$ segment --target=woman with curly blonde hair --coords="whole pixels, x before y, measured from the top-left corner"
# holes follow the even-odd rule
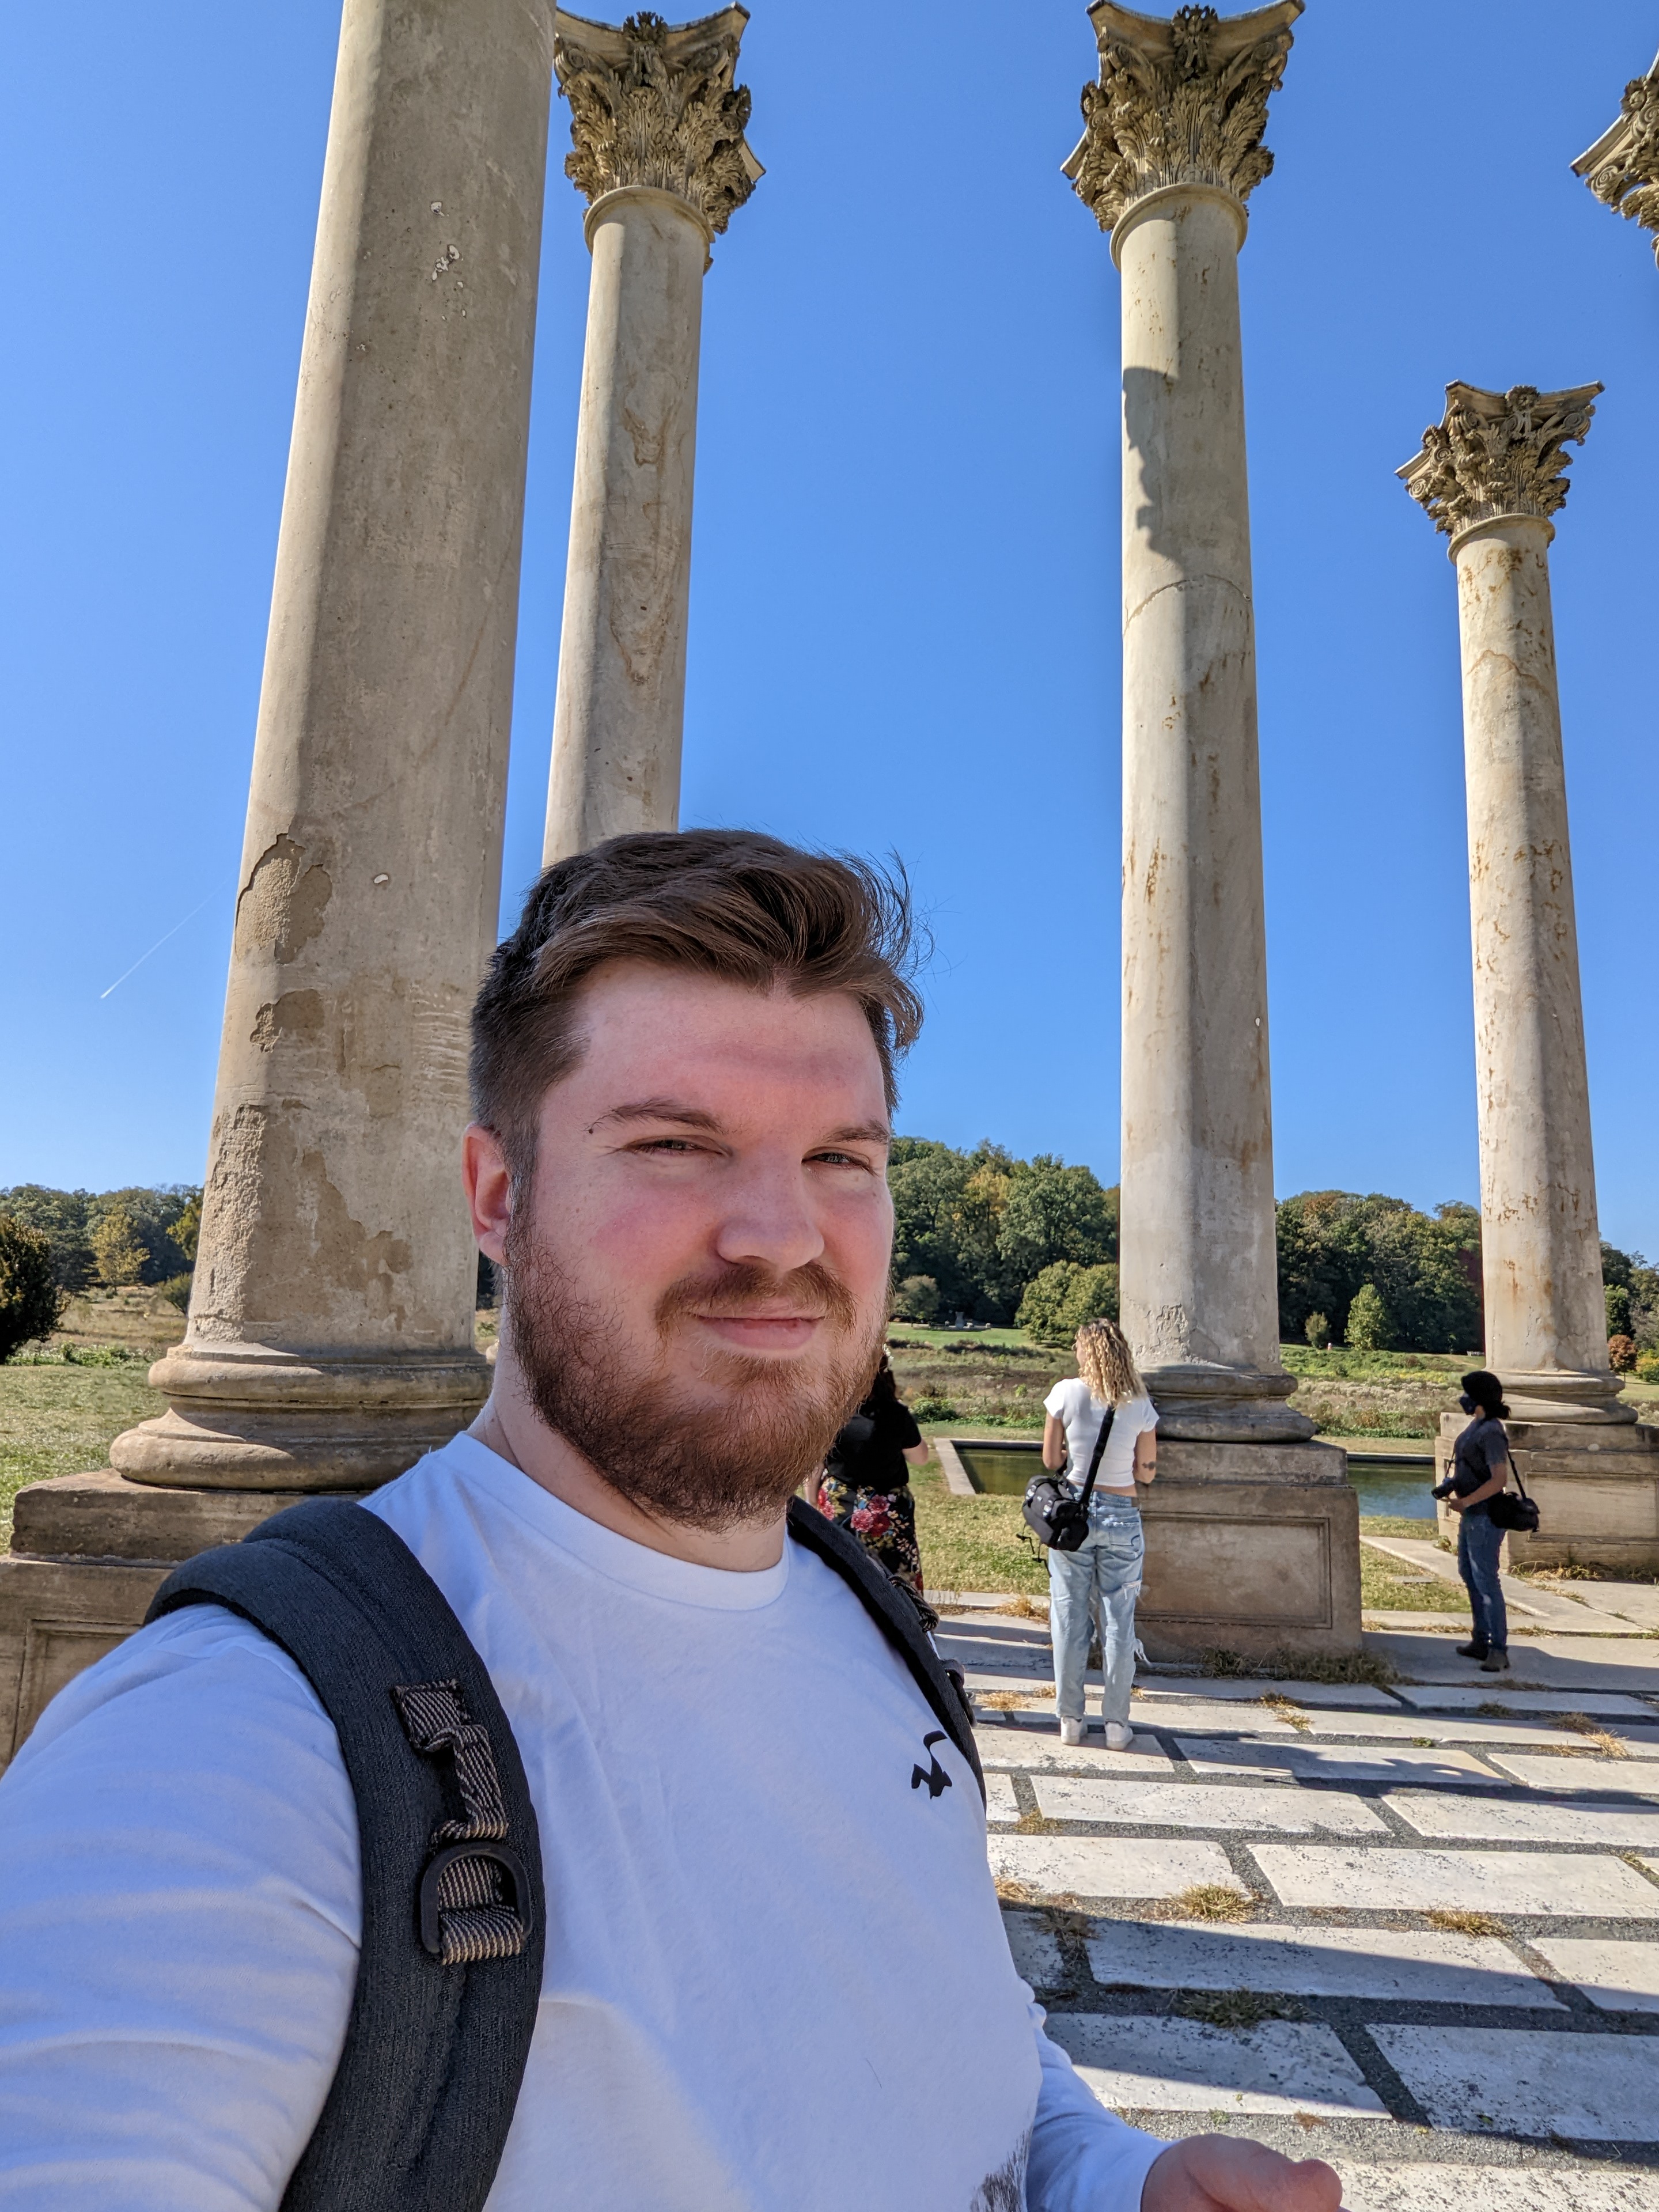
[[[1108,1413],[1112,1423],[1090,1499],[1088,1534],[1074,1553],[1049,1549],[1050,1626],[1062,1742],[1079,1745],[1085,1735],[1085,1673],[1094,1613],[1098,1614],[1103,1662],[1102,1716],[1108,1749],[1127,1749],[1133,1739],[1127,1717],[1134,1666],[1134,1613],[1142,1579],[1143,1543],[1137,1487],[1155,1479],[1157,1413],[1117,1323],[1101,1318],[1085,1324],[1074,1340],[1079,1376],[1057,1382],[1046,1399],[1042,1464],[1053,1472],[1065,1468],[1073,1488],[1080,1493]]]

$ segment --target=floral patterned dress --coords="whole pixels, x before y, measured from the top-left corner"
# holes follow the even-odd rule
[[[895,1396],[868,1399],[835,1441],[818,1492],[818,1510],[852,1532],[889,1572],[922,1596],[923,1575],[904,1450],[922,1442],[921,1431],[910,1411]]]

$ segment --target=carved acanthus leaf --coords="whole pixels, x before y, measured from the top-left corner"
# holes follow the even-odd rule
[[[1447,409],[1442,423],[1425,429],[1420,453],[1397,471],[1411,494],[1445,534],[1452,535],[1472,524],[1507,516],[1550,517],[1560,508],[1568,495],[1566,443],[1583,441],[1601,384],[1546,393],[1519,386],[1501,395],[1455,381],[1447,387]]]
[[[1644,228],[1659,234],[1659,58],[1647,75],[1626,85],[1618,120],[1572,167],[1598,198]],[[1659,234],[1654,240],[1655,261],[1659,261]]]
[[[763,171],[744,139],[750,109],[750,92],[732,81],[747,9],[737,5],[689,24],[671,27],[660,16],[643,11],[615,27],[556,9],[554,58],[559,86],[571,109],[573,150],[565,161],[566,173],[591,204],[606,192],[628,185],[649,186],[676,195],[696,210],[714,234],[724,231],[732,212],[746,200]]]
[[[1169,21],[1137,15],[1109,0],[1098,0],[1090,11],[1100,52],[1100,80],[1083,89],[1084,137],[1063,169],[1108,233],[1135,201],[1164,186],[1193,182],[1219,187],[1243,202],[1273,167],[1273,156],[1262,143],[1269,100],[1280,82],[1304,0],[1284,0],[1241,16],[1222,18],[1212,6],[1182,6]]]

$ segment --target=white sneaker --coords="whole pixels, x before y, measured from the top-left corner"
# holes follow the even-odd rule
[[[1085,1723],[1082,1719],[1062,1718],[1060,1722],[1060,1739],[1062,1745],[1069,1747],[1080,1746],[1085,1741]]]
[[[1133,1730],[1127,1723],[1109,1722],[1105,1724],[1105,1747],[1111,1751],[1126,1751],[1133,1745]]]

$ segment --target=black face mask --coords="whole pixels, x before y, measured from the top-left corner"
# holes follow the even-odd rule
[[[1462,1409],[1468,1414],[1473,1415],[1478,1411],[1478,1402],[1468,1393],[1461,1395],[1458,1402]]]

